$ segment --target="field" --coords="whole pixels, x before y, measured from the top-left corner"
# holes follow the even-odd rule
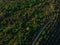
[[[0,45],[60,45],[60,22],[59,24],[60,20],[60,1],[58,0],[0,0]]]

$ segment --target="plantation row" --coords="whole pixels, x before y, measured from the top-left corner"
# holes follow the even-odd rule
[[[48,25],[47,26],[44,31],[42,31],[41,35],[40,35],[40,37],[37,42],[36,45],[43,45],[46,44],[46,45],[50,45],[50,44],[52,40],[55,40],[55,38],[57,38],[58,35],[59,35],[59,29],[56,29],[57,26],[58,26],[58,21],[60,21],[58,20],[58,15],[55,15],[55,17],[52,19],[52,22]],[[57,20],[58,20],[58,21]],[[58,31],[57,31],[58,30]],[[54,43],[53,43],[54,44]]]
[[[50,26],[50,27],[48,26],[47,28],[46,26],[46,31],[49,30],[49,31],[53,28],[52,27],[56,28],[54,26],[56,23],[57,18],[59,18],[54,14],[60,10],[55,10],[55,7],[59,8],[59,7],[55,5],[57,4],[55,4],[49,0],[50,1],[45,0],[47,1],[43,0],[39,1],[41,0],[36,1],[38,0],[33,0],[27,1],[29,0],[24,1],[18,0],[19,1],[14,0],[16,1],[7,1],[3,2],[2,0],[2,2],[0,1],[1,2],[0,5],[0,45],[31,45],[33,41],[39,32],[43,27],[49,20],[54,20],[51,25],[49,23]],[[41,32],[44,33],[42,35],[44,35],[45,31]],[[44,36],[40,37],[42,38]],[[43,43],[42,41],[41,45]],[[56,16],[56,20],[55,18]],[[49,28],[51,27],[51,29]]]

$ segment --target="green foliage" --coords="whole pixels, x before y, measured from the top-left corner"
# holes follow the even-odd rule
[[[16,0],[18,1],[14,0],[14,1],[4,2],[5,3],[1,2],[0,5],[0,13],[1,11],[0,15],[1,13],[0,18],[0,37],[1,39],[0,40],[1,44],[0,45],[12,45],[16,43],[14,42],[19,43],[16,45],[31,45],[32,41],[34,40],[38,33],[38,31],[40,31],[47,22],[48,21],[50,21],[48,20],[52,18],[53,15],[53,19],[54,18],[53,14],[54,16],[56,12],[57,13],[58,10],[55,10],[55,7],[52,11],[50,5],[52,5],[52,4],[45,6],[45,3],[48,2],[52,3],[54,1],[51,2],[48,0],[49,1],[45,0],[23,0],[25,1],[19,0],[20,1]],[[42,35],[40,36],[44,37],[45,34],[46,36],[46,31],[45,30],[41,33]],[[8,42],[5,44],[3,44],[3,42]],[[46,10],[48,12],[46,15]],[[5,32],[6,34],[7,35],[4,34]],[[59,0],[58,1],[59,3]],[[6,40],[8,41],[5,41]]]

